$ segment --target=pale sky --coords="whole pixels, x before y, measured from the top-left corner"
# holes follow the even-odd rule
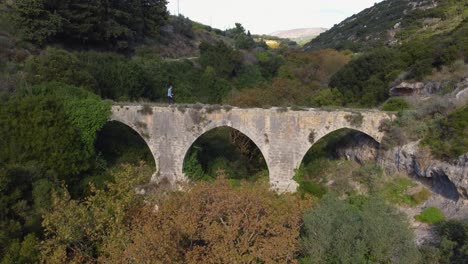
[[[168,9],[171,14],[177,15],[177,7],[179,2],[180,14],[190,18],[190,19],[222,30],[234,27],[234,23],[238,22],[254,34],[267,34],[279,30],[283,30],[299,28],[320,27],[330,28],[348,17],[361,11],[366,8],[373,6],[375,2],[380,2],[383,0],[288,0],[284,1],[272,0],[168,0]]]

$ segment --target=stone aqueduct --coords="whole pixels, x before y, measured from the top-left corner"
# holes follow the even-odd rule
[[[153,176],[152,181],[158,181],[166,177],[173,184],[187,179],[183,172],[184,160],[188,151],[196,139],[212,129],[220,127],[229,127],[239,131],[251,139],[261,151],[268,167],[270,182],[273,188],[281,192],[294,192],[298,185],[293,179],[295,169],[299,167],[304,157],[314,142],[334,131],[344,128],[360,131],[372,137],[378,142],[382,141],[383,133],[378,129],[382,121],[394,118],[394,114],[390,113],[370,110],[365,111],[349,110],[345,109],[329,111],[314,109],[304,109],[297,111],[285,108],[257,109],[248,109],[214,106],[194,106],[190,107],[178,106],[165,107],[145,105],[113,105],[111,121],[118,121],[134,129],[146,142],[154,157],[157,171]]]

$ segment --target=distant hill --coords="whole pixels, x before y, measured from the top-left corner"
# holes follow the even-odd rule
[[[462,21],[468,17],[468,0],[385,0],[350,17],[314,39],[309,43],[305,45],[305,50],[314,50],[326,48],[345,49],[350,49],[354,51],[359,51],[368,50],[377,46],[384,45],[391,46],[400,44],[406,41],[418,38],[428,38],[437,34],[449,32],[458,27]]]
[[[301,28],[299,29],[295,29],[279,31],[274,32],[269,34],[269,35],[281,38],[286,38],[295,41],[299,44],[304,44],[308,42],[319,35],[328,30],[325,28]]]

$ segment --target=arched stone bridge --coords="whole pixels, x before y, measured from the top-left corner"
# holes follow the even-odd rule
[[[268,167],[271,186],[280,192],[296,190],[297,184],[293,179],[295,169],[299,167],[304,157],[313,144],[321,138],[334,131],[344,128],[348,128],[360,131],[372,137],[378,142],[382,141],[383,133],[378,129],[382,121],[394,118],[394,114],[390,113],[370,110],[362,111],[345,109],[329,111],[314,109],[301,109],[296,111],[286,108],[256,109],[246,109],[216,106],[206,106],[196,105],[191,107],[179,106],[164,107],[145,105],[114,105],[112,109],[111,120],[123,123],[135,130],[146,142],[154,157],[157,169],[152,180],[157,181],[166,178],[173,183],[186,180],[183,170],[184,160],[189,149],[198,138],[205,133],[215,128],[222,127],[229,127],[237,130],[249,137],[261,151]]]

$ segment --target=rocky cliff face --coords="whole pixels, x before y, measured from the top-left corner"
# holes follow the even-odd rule
[[[449,199],[455,200],[462,199],[468,199],[468,153],[462,156],[457,160],[452,163],[444,162],[432,159],[427,153],[419,144],[419,142],[413,142],[393,149],[383,153],[377,158],[379,162],[387,170],[393,172],[399,171],[407,174],[430,185],[433,191]]]
[[[353,141],[345,145],[340,146],[336,151],[336,156],[361,163],[372,160],[377,161],[387,172],[392,173],[403,172],[431,187],[432,191],[446,198],[453,200],[463,199],[468,201],[468,153],[460,157],[455,161],[451,163],[434,160],[428,155],[428,151],[419,145],[419,142],[414,142],[385,151],[379,150],[379,144],[365,135],[355,136]]]

